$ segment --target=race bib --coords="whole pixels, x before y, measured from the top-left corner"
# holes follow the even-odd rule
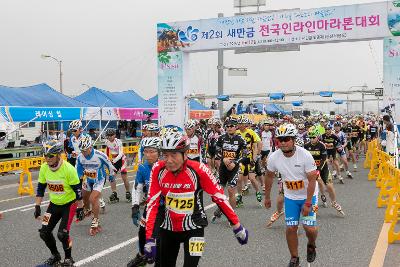
[[[292,190],[299,190],[304,189],[304,183],[301,179],[301,181],[285,181],[285,186],[286,184],[287,189]]]
[[[205,244],[205,240],[204,237],[191,237],[189,240],[189,252],[190,256],[202,256],[204,249]]]
[[[315,160],[315,163],[317,167],[320,166],[321,162],[321,160]]]
[[[189,149],[188,152],[188,154],[192,154],[197,155],[199,154],[198,149]]]
[[[48,184],[48,188],[51,193],[58,194],[63,194],[65,193],[64,188],[63,182],[61,181],[50,181],[52,182],[47,182]]]
[[[97,177],[97,171],[95,170],[84,170],[84,175],[85,177],[83,178],[96,179]]]
[[[192,214],[194,209],[194,192],[180,193],[175,193],[169,192],[166,196],[165,198],[166,206],[167,209],[179,214]]]
[[[223,151],[223,157],[225,158],[234,159],[236,156],[236,152],[230,151]]]
[[[326,149],[333,149],[334,148],[333,143],[326,143],[325,146],[326,144]]]
[[[47,226],[51,217],[51,213],[47,213],[47,212],[43,215],[42,220],[42,225],[43,225]]]

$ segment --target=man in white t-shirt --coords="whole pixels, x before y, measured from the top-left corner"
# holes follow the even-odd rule
[[[316,185],[316,180],[318,176],[317,168],[314,160],[310,152],[301,147],[295,145],[295,141],[297,134],[297,128],[292,124],[285,124],[278,127],[275,135],[279,143],[279,149],[271,154],[268,159],[267,170],[265,178],[265,206],[268,210],[271,206],[270,194],[274,176],[276,172],[280,173],[283,179],[284,191],[286,234],[288,246],[291,256],[289,267],[295,267],[299,266],[298,247],[298,237],[297,233],[299,222],[303,224],[308,240],[307,249],[307,261],[310,263],[314,261],[316,256],[315,243],[317,236],[317,232],[316,213],[318,209],[317,202],[318,188]]]

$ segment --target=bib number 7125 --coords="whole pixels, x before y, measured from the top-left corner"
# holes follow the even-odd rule
[[[183,193],[175,193],[169,192],[166,196],[165,200],[167,209],[168,209],[175,212],[175,213],[184,214],[189,214],[193,213],[194,207],[194,194],[193,192]]]

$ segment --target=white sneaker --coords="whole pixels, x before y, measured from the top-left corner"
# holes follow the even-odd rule
[[[332,170],[332,175],[335,176],[337,175],[335,174],[337,174],[335,170],[333,172]]]
[[[357,168],[357,165],[355,163],[353,166],[354,170],[358,169]]]
[[[101,208],[105,207],[106,204],[105,203],[104,199],[102,198],[99,199],[100,207]]]

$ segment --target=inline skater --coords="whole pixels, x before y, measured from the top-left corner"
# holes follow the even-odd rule
[[[80,154],[79,145],[79,140],[83,135],[82,122],[79,120],[75,120],[70,123],[69,128],[69,129],[72,133],[70,137],[69,136],[69,141],[66,149],[67,155],[67,160],[71,165],[75,166],[76,164],[76,160],[79,154]]]
[[[235,195],[238,181],[239,164],[241,160],[241,156],[244,150],[247,149],[247,142],[240,136],[236,132],[237,119],[229,117],[225,122],[226,133],[220,136],[216,144],[216,148],[217,154],[216,158],[221,161],[219,169],[219,183],[222,187],[226,187],[228,184],[228,190],[229,202],[231,207],[235,207],[236,203]],[[214,222],[222,216],[222,211],[218,208],[217,208],[211,221]]]
[[[142,145],[144,149],[145,162],[139,165],[132,191],[132,218],[134,226],[139,226],[139,231],[138,235],[139,239],[139,250],[135,258],[130,261],[127,265],[127,267],[146,266],[147,260],[144,254],[144,248],[146,240],[145,232],[146,222],[146,208],[144,209],[142,218],[140,218],[140,202],[142,201],[145,187],[149,188],[150,175],[153,165],[158,161],[160,154],[160,148],[161,140],[157,137],[148,137],[143,140]],[[157,240],[157,245],[159,248],[158,232],[164,210],[164,205],[161,204],[158,211],[155,225],[152,236]],[[159,257],[156,257],[155,266],[159,266]]]
[[[297,130],[293,124],[286,124],[276,128],[276,136],[280,144],[280,149],[272,153],[268,159],[267,172],[265,182],[265,206],[268,210],[271,206],[270,194],[274,176],[277,171],[281,173],[284,185],[285,218],[287,227],[286,230],[286,236],[291,258],[289,263],[289,267],[294,267],[299,266],[298,245],[298,235],[297,233],[299,221],[302,223],[308,239],[307,250],[307,261],[310,263],[314,261],[316,257],[316,248],[315,244],[317,236],[317,223],[316,218],[318,189],[316,185],[316,180],[318,176],[314,160],[311,154],[305,149],[295,145],[295,141],[297,134]]]
[[[154,260],[156,256],[156,242],[152,235],[161,198],[165,198],[165,218],[161,224],[160,235],[160,266],[175,266],[181,243],[184,243],[184,266],[193,267],[197,266],[204,250],[205,241],[204,236],[204,229],[207,225],[207,218],[204,210],[202,194],[203,190],[211,195],[212,201],[216,203],[223,213],[228,219],[233,228],[234,234],[241,246],[248,242],[248,231],[241,225],[237,216],[228,201],[216,179],[206,165],[195,161],[187,160],[187,151],[189,147],[188,137],[183,133],[176,131],[167,131],[162,137],[161,149],[165,160],[156,162],[152,169],[147,207],[146,234],[145,254],[148,259]]]
[[[243,191],[243,184],[246,185],[247,176],[256,191],[256,198],[258,202],[262,202],[262,195],[259,189],[259,185],[256,179],[255,168],[255,163],[260,155],[262,144],[260,137],[252,130],[247,127],[250,121],[247,117],[242,115],[238,120],[238,127],[237,134],[240,134],[247,143],[247,150],[246,148],[247,155],[243,153],[240,168],[240,174],[238,184],[238,194],[236,202],[237,207],[243,207],[243,200],[242,196],[244,192]]]
[[[72,245],[70,234],[70,227],[75,213],[78,218],[83,218],[83,209],[80,180],[74,167],[69,163],[62,159],[61,154],[63,151],[63,144],[55,140],[52,140],[45,143],[43,147],[43,154],[46,161],[40,167],[35,204],[34,218],[38,220],[41,216],[41,205],[44,195],[46,187],[48,187],[50,202],[45,214],[41,218],[42,222],[42,226],[39,232],[41,238],[49,249],[52,255],[49,259],[44,262],[42,266],[73,266],[74,261],[71,255]],[[55,227],[61,219],[56,237],[61,241],[65,254],[65,258],[62,264],[60,254],[57,249],[56,242],[52,232]]]
[[[322,203],[324,207],[328,207],[326,197],[324,192],[327,191],[331,200],[331,206],[337,210],[340,214],[344,215],[341,206],[337,203],[336,199],[336,195],[331,175],[328,167],[327,160],[327,151],[325,145],[319,141],[319,131],[315,127],[311,127],[309,133],[311,140],[309,143],[305,144],[305,149],[309,151],[313,157],[316,165],[319,172],[319,176],[317,181],[319,185],[321,196]]]
[[[119,200],[116,190],[116,184],[115,177],[119,171],[121,173],[121,177],[123,181],[125,187],[126,193],[126,199],[128,202],[132,202],[131,195],[127,174],[127,160],[125,155],[123,151],[123,146],[121,141],[116,137],[116,133],[115,129],[109,128],[104,132],[107,138],[105,142],[106,146],[106,154],[112,163],[115,169],[116,169],[115,176],[110,176],[109,180],[112,192],[109,198],[110,202],[113,203],[118,202]]]
[[[340,122],[336,122],[334,125],[334,128],[335,134],[338,138],[337,154],[338,153],[339,154],[341,162],[343,163],[344,170],[346,171],[346,174],[348,178],[353,178],[353,177],[348,167],[348,162],[345,147],[346,149],[347,143],[347,139],[346,134],[341,130],[341,126],[342,127]]]
[[[186,133],[189,139],[190,145],[189,149],[187,152],[188,159],[200,162],[202,162],[202,154],[203,140],[201,136],[196,134],[195,132],[197,124],[197,122],[196,121],[191,119],[192,120],[187,121],[184,126],[185,128]]]
[[[92,140],[90,136],[83,136],[79,141],[79,148],[82,153],[77,157],[77,169],[78,175],[83,182],[82,186],[85,217],[93,213],[93,217],[89,233],[93,236],[94,235],[101,231],[99,219],[99,200],[107,175],[107,169],[110,176],[114,175],[115,168],[104,153],[93,148]]]
[[[343,178],[341,175],[338,161],[336,155],[338,146],[339,147],[340,146],[338,137],[332,132],[332,127],[328,125],[325,129],[325,133],[321,135],[321,141],[325,146],[327,150],[327,157],[329,161],[330,161],[332,165],[334,170],[333,170],[332,174],[334,178],[338,177],[340,183],[344,184]]]

